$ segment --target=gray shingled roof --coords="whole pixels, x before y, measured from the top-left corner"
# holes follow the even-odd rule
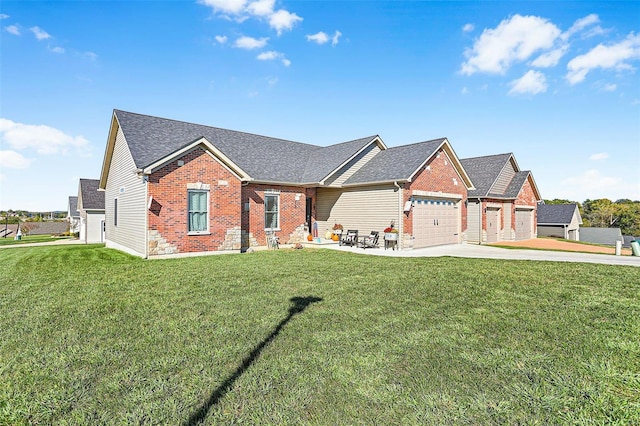
[[[344,182],[344,185],[359,184],[371,182],[385,182],[399,180],[399,181],[408,179],[418,168],[427,159],[436,152],[445,140],[445,138],[438,139],[412,144],[389,148],[380,152]]]
[[[547,224],[570,224],[573,218],[577,205],[575,204],[539,204],[537,210],[537,221],[538,225]]]
[[[608,228],[586,227],[579,227],[579,235],[580,241],[608,245],[615,245],[617,240],[623,242],[623,239],[620,228]]]
[[[530,175],[530,171],[520,171],[515,174],[504,193],[500,195],[496,194],[495,195],[500,197],[513,198],[517,198],[519,193],[528,177]],[[490,197],[495,194],[489,194]]]
[[[344,162],[350,158],[378,136],[370,136],[368,137],[325,147],[320,147],[316,150],[311,152],[301,182],[305,183],[318,182],[326,177]]]
[[[71,216],[74,217],[80,216],[80,214],[77,208],[78,198],[77,196],[69,196],[68,202],[69,206],[68,213],[72,212]]]
[[[511,153],[502,154],[479,157],[469,158],[460,160],[463,167],[469,176],[473,184],[476,189],[468,192],[468,197],[487,197],[491,188],[505,165],[512,155]]]
[[[226,156],[254,179],[264,181],[300,183],[316,182],[372,140],[374,136],[327,147],[323,147],[280,139],[213,127],[115,110],[114,113],[124,134],[137,168],[142,169],[168,156],[203,136]]]
[[[102,191],[98,191],[99,185],[99,179],[80,179],[80,192],[82,199],[82,208],[85,210],[105,210],[105,193]]]

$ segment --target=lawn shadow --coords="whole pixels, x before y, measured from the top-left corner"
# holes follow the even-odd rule
[[[265,339],[256,346],[243,361],[235,371],[214,391],[206,402],[196,412],[195,411],[183,425],[188,426],[197,425],[204,421],[210,409],[217,404],[224,395],[230,390],[237,379],[241,377],[252,364],[256,361],[262,350],[270,344],[278,335],[287,323],[296,315],[301,313],[313,303],[321,302],[324,299],[308,295],[307,297],[294,297],[290,299],[293,305],[289,308],[287,317],[282,320]]]

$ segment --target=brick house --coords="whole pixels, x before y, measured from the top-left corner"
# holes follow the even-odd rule
[[[392,223],[398,228],[400,249],[463,242],[467,228],[466,195],[475,187],[447,139],[439,139],[403,146],[388,148],[379,136],[372,136],[324,147],[116,110],[112,118],[99,184],[105,195],[106,245],[142,257],[172,254],[198,254],[223,251],[239,251],[266,244],[266,233],[275,232],[283,243],[305,242],[309,233],[322,235],[336,223],[366,235],[372,230],[381,231]]]
[[[501,241],[520,240],[535,238],[537,233],[536,228],[537,207],[541,197],[532,175],[531,171],[521,171],[512,153],[462,159],[461,162],[471,178],[475,186],[474,190],[469,191],[467,205],[467,242],[479,244]]]

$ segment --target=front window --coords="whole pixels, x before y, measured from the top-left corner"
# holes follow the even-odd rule
[[[265,229],[279,229],[280,224],[279,221],[279,195],[267,194],[265,196]]]
[[[188,232],[193,234],[208,233],[208,216],[209,204],[208,200],[209,196],[209,191],[197,190],[188,190]]]

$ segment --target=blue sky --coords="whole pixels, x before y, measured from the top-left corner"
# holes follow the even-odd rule
[[[78,178],[99,178],[113,108],[254,133],[325,146],[378,133],[389,147],[447,136],[459,158],[513,152],[522,170],[531,170],[544,199],[565,198],[577,201],[599,198],[640,198],[640,2],[499,2],[202,0],[198,1],[1,1],[0,12],[0,209],[65,210],[68,196],[77,194]]]

